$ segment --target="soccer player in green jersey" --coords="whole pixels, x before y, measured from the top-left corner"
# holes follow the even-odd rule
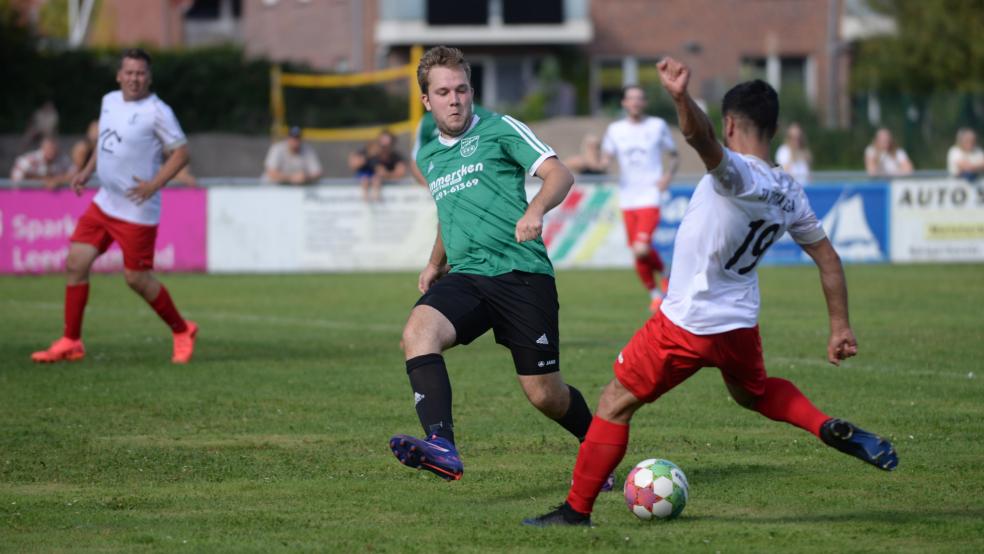
[[[564,383],[559,371],[558,303],[552,265],[541,237],[544,214],[564,200],[573,183],[573,176],[558,159],[553,150],[538,139],[526,125],[506,115],[473,113],[469,66],[459,49],[437,46],[424,54],[417,71],[423,102],[437,125],[439,137],[420,147],[415,159],[437,204],[439,228],[429,261],[419,277],[418,286],[422,295],[411,312],[401,338],[417,413],[426,435],[422,438],[396,434],[389,443],[400,462],[410,467],[426,469],[447,480],[459,480],[464,469],[455,445],[452,421],[452,391],[442,352],[458,344],[468,344],[492,328],[497,342],[510,349],[521,386],[531,403],[582,441],[591,421],[591,413],[580,391]],[[539,193],[528,203],[524,184],[527,174],[543,180]]]

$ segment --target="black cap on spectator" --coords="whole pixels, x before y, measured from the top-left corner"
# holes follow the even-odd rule
[[[295,138],[300,138],[302,134],[302,129],[298,126],[291,126],[288,131],[288,136]]]

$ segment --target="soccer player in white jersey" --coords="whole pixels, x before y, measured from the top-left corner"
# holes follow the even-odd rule
[[[151,274],[161,202],[160,190],[187,164],[189,157],[186,138],[171,108],[150,91],[151,78],[149,54],[138,48],[123,51],[117,75],[120,90],[108,93],[103,97],[99,122],[99,137],[94,154],[72,179],[71,185],[78,195],[96,170],[101,187],[88,208],[79,220],[71,238],[66,264],[67,280],[65,298],[63,335],[46,350],[33,353],[32,360],[45,363],[80,360],[86,355],[81,336],[82,319],[89,292],[89,274],[94,261],[116,240],[123,251],[125,280],[132,290],[144,298],[173,332],[173,363],[187,363],[192,356],[198,325],[181,317],[166,288]],[[161,165],[164,151],[169,153],[167,161]]]
[[[761,79],[737,85],[725,95],[722,104],[726,148],[717,143],[711,122],[687,93],[690,69],[669,57],[658,64],[661,81],[674,100],[683,134],[710,171],[697,185],[677,235],[668,294],[660,309],[616,357],[613,379],[602,393],[599,406],[577,458],[571,489],[564,504],[542,516],[525,520],[526,525],[590,525],[590,514],[602,483],[625,455],[632,415],[642,406],[657,399],[703,367],[718,367],[735,402],[771,419],[790,423],[814,434],[826,444],[884,470],[894,470],[899,460],[890,442],[840,419],[831,418],[816,408],[791,381],[766,375],[757,323],[759,296],[755,267],[768,247],[788,231],[817,264],[831,326],[826,357],[832,365],[857,354],[857,343],[849,323],[846,285],[841,263],[807,201],[801,185],[777,167],[769,165],[769,143],[776,130],[779,107],[776,91]]]
[[[645,115],[647,103],[645,92],[639,85],[630,85],[624,88],[621,104],[627,116],[608,127],[602,142],[602,164],[608,166],[613,156],[617,158],[620,167],[619,196],[628,243],[634,255],[637,274],[650,295],[650,310],[655,313],[663,297],[663,261],[652,245],[653,235],[659,224],[661,200],[679,166],[678,154],[667,123],[661,118]],[[668,156],[669,168],[663,166],[663,155]]]

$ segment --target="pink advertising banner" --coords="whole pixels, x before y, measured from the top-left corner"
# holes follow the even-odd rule
[[[0,274],[34,274],[59,272],[64,269],[70,238],[77,222],[95,195],[96,190],[87,190],[80,197],[65,189],[51,191],[36,189],[0,189]],[[162,218],[159,226],[155,250],[155,271],[206,271],[206,190],[191,188],[164,189],[162,199]],[[98,258],[93,269],[102,272],[121,271],[123,267],[122,253],[115,242],[107,252]]]

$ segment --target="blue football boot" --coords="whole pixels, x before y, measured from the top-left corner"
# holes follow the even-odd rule
[[[855,457],[886,471],[894,470],[898,464],[898,456],[891,442],[886,439],[862,429],[842,419],[832,418],[824,423],[820,430],[821,440],[828,445],[840,451]]]
[[[463,472],[463,463],[454,445],[444,438],[434,435],[426,440],[406,435],[399,434],[392,437],[389,442],[390,448],[399,461],[408,467],[427,470],[444,479],[449,481],[461,479]]]

